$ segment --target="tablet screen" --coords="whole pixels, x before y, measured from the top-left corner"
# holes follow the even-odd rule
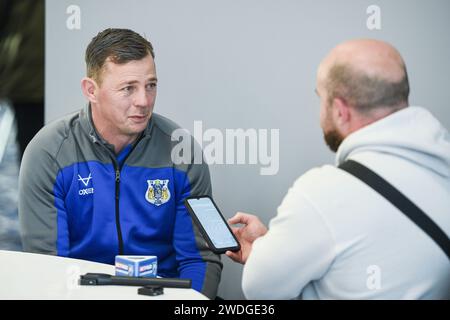
[[[211,241],[217,249],[235,247],[239,245],[234,238],[226,223],[210,198],[203,197],[196,199],[192,198],[187,200],[190,207],[211,240]]]

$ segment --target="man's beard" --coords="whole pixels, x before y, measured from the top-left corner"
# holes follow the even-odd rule
[[[324,139],[329,148],[334,152],[338,152],[337,151],[344,138],[335,128],[334,128],[325,133],[324,131]]]

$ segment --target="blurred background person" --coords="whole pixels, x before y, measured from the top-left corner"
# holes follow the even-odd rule
[[[18,228],[17,205],[18,179],[19,164],[24,150],[31,139],[43,125],[44,119],[44,0],[0,0],[0,158],[0,249],[15,250],[21,250],[20,238]]]

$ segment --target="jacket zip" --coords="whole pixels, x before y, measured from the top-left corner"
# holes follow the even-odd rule
[[[120,171],[121,167],[120,169],[114,160],[115,176],[115,211],[116,225],[118,240],[119,251],[119,255],[123,255],[124,254],[123,243],[123,239],[121,230],[120,219],[119,205],[120,193]]]
[[[120,209],[119,205],[120,195],[120,183],[121,171],[122,167],[118,164],[114,154],[105,146],[104,147],[108,152],[111,158],[114,167],[115,175],[115,211],[116,227],[118,239],[119,256],[124,254],[124,247],[120,221]],[[123,165],[124,164],[135,148],[140,141],[142,136],[134,145],[128,154],[123,161]]]

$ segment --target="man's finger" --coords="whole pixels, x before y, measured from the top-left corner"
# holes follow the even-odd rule
[[[228,257],[234,261],[242,264],[242,262],[240,258],[240,255],[236,253],[230,251],[226,251],[226,253],[225,253]]]
[[[237,227],[230,226],[230,228],[234,235],[238,235],[238,233],[240,229],[241,228]]]
[[[249,221],[253,216],[249,214],[241,212],[237,212],[233,217],[228,220],[228,223],[231,224],[237,224],[239,223],[244,224],[248,224]]]
[[[242,223],[241,220],[241,216],[239,212],[235,214],[232,218],[228,219],[228,222],[230,225],[235,224]]]

